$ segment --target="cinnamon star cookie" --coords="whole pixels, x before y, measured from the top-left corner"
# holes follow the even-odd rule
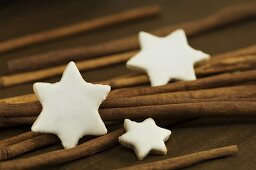
[[[196,50],[189,46],[184,30],[180,29],[173,32],[165,37],[158,37],[145,32],[139,32],[139,38],[141,49],[141,51],[127,62],[127,67],[132,69],[139,70],[147,73],[149,77],[152,86],[156,86],[163,85],[167,84],[171,79],[180,80],[195,80],[196,78],[194,67],[194,64],[202,60],[208,59],[209,55],[198,50]]]
[[[42,105],[42,110],[36,121],[34,123],[31,129],[35,132],[39,132],[56,134],[60,139],[64,148],[71,148],[76,146],[80,138],[86,135],[103,135],[107,133],[107,130],[98,112],[99,107],[102,102],[107,96],[110,91],[110,86],[106,85],[102,85],[87,83],[82,77],[74,62],[70,62],[67,66],[64,72],[60,82],[54,83],[53,84],[47,83],[35,83],[33,87],[35,93],[37,97]]]
[[[125,119],[124,126],[126,133],[119,137],[119,142],[123,145],[129,148],[133,148],[138,159],[141,160],[145,158],[149,153],[163,154],[167,154],[167,149],[164,142],[168,139],[171,134],[171,131],[157,126],[152,118],[149,118],[140,123],[135,122],[128,119]]]

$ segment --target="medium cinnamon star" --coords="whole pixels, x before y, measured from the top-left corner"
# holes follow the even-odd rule
[[[31,129],[36,132],[40,132],[56,134],[60,139],[64,148],[71,148],[76,146],[80,138],[86,135],[103,135],[107,133],[107,130],[98,112],[98,109],[103,100],[105,99],[110,91],[110,86],[106,85],[102,85],[87,83],[82,77],[74,62],[70,62],[67,66],[62,76],[61,81],[53,84],[47,83],[36,83],[32,86],[37,97],[42,105],[42,110],[36,121],[34,123]]]
[[[133,148],[138,159],[141,160],[145,158],[149,153],[165,154],[167,153],[167,149],[164,142],[168,139],[171,134],[171,131],[167,129],[161,128],[156,125],[154,120],[151,118],[149,118],[140,123],[135,122],[128,119],[125,119],[124,126],[126,133],[119,137],[119,142],[123,145],[129,148]]]
[[[158,37],[145,32],[139,32],[139,38],[141,49],[141,51],[127,62],[127,67],[132,69],[141,70],[147,73],[149,77],[152,86],[156,86],[163,85],[167,84],[171,79],[182,80],[195,80],[196,78],[194,67],[195,63],[209,58],[209,55],[198,50],[196,50],[189,46],[184,30],[180,29],[173,32],[165,37]]]

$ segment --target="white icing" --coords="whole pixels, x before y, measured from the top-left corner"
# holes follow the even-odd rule
[[[71,148],[76,146],[80,138],[86,135],[103,135],[107,133],[107,130],[98,112],[98,109],[103,100],[105,99],[110,91],[110,86],[106,85],[96,85],[86,82],[82,77],[74,62],[70,62],[67,66],[63,74],[61,81],[53,84],[47,83],[35,83],[33,86],[34,91],[40,102],[43,108],[39,116],[32,126],[32,131],[56,134],[60,139],[64,148]]]
[[[163,85],[167,84],[171,79],[184,80],[195,80],[196,78],[194,67],[195,63],[209,58],[209,55],[198,50],[196,50],[189,46],[184,30],[179,29],[173,32],[165,37],[158,37],[145,32],[140,32],[139,36],[141,51],[132,58],[127,62],[127,67],[132,69],[141,70],[147,73],[150,79],[152,86],[156,86]]]
[[[155,153],[161,154],[165,154],[167,153],[167,149],[164,142],[168,139],[171,134],[171,131],[157,126],[152,118],[149,118],[140,123],[135,122],[128,119],[125,119],[124,126],[126,133],[119,137],[119,142],[125,146],[134,149],[137,157],[140,160],[144,159],[150,152]]]

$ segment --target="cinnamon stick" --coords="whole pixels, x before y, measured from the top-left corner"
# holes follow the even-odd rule
[[[255,81],[256,79],[256,70],[248,71],[236,73],[231,73],[218,75],[205,78],[201,78],[194,81],[188,81],[171,83],[164,86],[154,87],[147,87],[133,88],[117,90],[111,91],[108,96],[108,98],[126,97],[133,96],[138,96],[154,94],[162,93],[166,93],[180,91],[192,90],[205,89],[235,85]],[[5,111],[9,110],[9,112],[14,112],[11,110],[19,110],[19,112],[30,112],[30,110],[25,103],[32,103],[37,101],[36,95],[32,94],[28,94],[30,95],[26,95],[2,99],[0,101],[1,108],[0,111],[3,115]],[[16,104],[16,102],[25,104],[26,106],[24,107],[17,105],[12,105],[12,107],[7,107],[6,104]],[[36,106],[30,104],[30,108],[32,108],[40,110],[41,106],[36,105]],[[14,106],[20,106],[18,108]]]
[[[100,107],[101,109],[105,108],[126,107],[149,106],[150,105],[173,104],[186,103],[196,103],[208,101],[222,101],[241,100],[239,101],[245,100],[249,100],[251,97],[251,100],[256,97],[256,85],[245,85],[241,86],[227,87],[208,89],[189,91],[185,91],[166,93],[155,94],[149,95],[129,97],[117,98],[108,98],[104,101],[103,102]]]
[[[149,105],[135,107],[109,108],[100,110],[100,113],[103,114],[102,119],[106,121],[121,121],[126,118],[134,119],[138,120],[145,119],[150,116],[156,119],[173,121],[175,119],[181,119],[185,117],[187,118],[210,117],[255,117],[255,109],[251,108],[236,107],[240,101],[241,104],[245,103],[249,107],[255,107],[256,103],[256,98],[247,98],[245,99],[233,99],[229,100],[217,99],[209,100],[205,99],[205,101],[201,100],[184,100],[181,101],[185,103],[177,103],[182,100],[175,100],[171,103],[162,105]],[[37,118],[37,116],[32,116],[30,117],[4,118],[6,123],[8,123],[13,126],[24,124],[33,124]],[[201,106],[203,108],[207,107],[206,104],[211,104],[211,108],[215,109],[215,113],[205,113],[208,109],[201,111],[198,114],[194,111],[191,112],[186,110],[192,109],[199,110]],[[221,109],[225,109],[226,107],[231,109],[231,113],[223,111],[218,111],[217,106],[213,107],[212,104],[221,104]],[[160,116],[156,114],[168,114],[168,113],[172,114],[172,113],[176,114],[172,116],[162,115]],[[147,110],[152,109],[156,111],[156,113],[148,112]],[[118,114],[111,119],[111,113],[113,110],[113,114]],[[123,112],[121,111],[125,112],[125,115],[119,113]],[[141,111],[141,109],[147,109],[145,111]],[[164,106],[161,110],[160,106]],[[183,106],[183,109],[179,108]],[[172,109],[175,109],[174,113]],[[181,115],[178,113],[181,112]],[[188,114],[187,116],[186,111]]]
[[[131,21],[131,20],[135,20],[147,17],[151,17],[156,15],[160,13],[160,7],[156,5],[152,5],[154,6],[148,6],[134,9],[106,16],[91,20],[87,21],[84,21],[70,25],[68,25],[58,28],[56,28],[49,30],[20,37],[9,40],[2,42],[0,42],[0,53],[1,53],[13,50],[19,48],[40,43],[49,41],[77,34],[83,32],[87,32],[95,29],[102,28]]]
[[[168,93],[163,93],[151,95],[140,96],[124,98],[107,97],[107,98],[102,104],[99,108],[109,108],[118,107],[116,108],[125,107],[131,107],[153,105],[169,104],[173,104],[178,102],[182,103],[195,102],[190,99],[212,99],[227,100],[231,100],[243,98],[256,98],[256,85],[244,85],[242,86],[227,87],[219,88],[209,89],[189,91]],[[37,116],[42,109],[41,105],[38,100],[33,102],[21,103],[3,103],[5,102],[0,103],[0,118],[1,116],[0,122],[6,123],[10,123],[14,122],[19,123],[18,120],[24,123],[31,122],[29,117],[25,116]],[[18,117],[23,117],[20,119],[14,119]]]
[[[11,127],[13,127],[13,124],[10,124],[0,123],[0,128],[1,130],[4,129]]]
[[[199,77],[222,73],[227,72],[241,71],[252,70],[256,68],[256,45],[253,45],[248,47],[242,48],[224,53],[212,56],[208,61],[201,62],[197,64],[196,63],[195,69],[196,75]],[[149,83],[149,79],[147,75],[143,74],[139,74],[137,75],[125,78],[121,78],[117,80],[112,82],[109,84],[113,87],[112,89],[124,87],[136,86]]]
[[[212,56],[210,60],[201,62],[196,65],[195,70],[197,76],[200,77],[220,73],[228,72],[241,71],[252,70],[256,68],[256,45],[246,47],[235,50]],[[114,81],[107,83],[113,88],[111,89],[120,88],[134,86],[136,86],[144,84],[149,83],[149,79],[147,75],[143,74],[138,74],[133,76],[117,79]]]
[[[225,59],[223,58],[228,58],[234,56],[242,56],[247,55],[256,54],[256,45],[252,45],[247,47],[237,49],[237,50],[228,51],[228,52],[215,55],[215,57],[211,59],[214,60],[216,59],[217,60],[220,58]]]
[[[58,137],[54,135],[46,133],[38,133],[30,131],[30,132],[23,133],[13,137],[5,139],[1,141],[0,142],[0,161],[2,160],[6,160],[20,155],[36,149],[58,143],[60,141]],[[106,126],[114,125],[116,124],[120,122],[104,122]],[[174,123],[181,122],[181,120],[176,120],[171,123]],[[34,121],[29,122],[33,123],[37,117],[33,117]]]
[[[35,95],[33,94],[28,94],[24,95],[12,97],[1,99],[0,98],[0,102],[13,103],[23,103],[37,101],[37,99]],[[134,74],[129,74],[116,77],[108,80],[96,82],[95,83],[99,84],[103,84],[108,85],[115,84],[115,82],[119,80],[119,79],[131,77],[132,77],[138,74],[136,74],[132,73]],[[118,88],[117,86],[116,88]]]
[[[3,147],[0,148],[0,160],[6,160],[17,156],[42,147],[51,145],[56,143],[59,142],[59,138],[57,136],[50,134],[40,134],[40,135],[28,137],[26,135],[27,139],[25,139],[12,145],[7,146]],[[36,133],[31,131],[30,133]]]
[[[196,67],[195,71],[198,76],[203,76],[208,75],[221,73],[226,72],[243,71],[248,70],[252,70],[256,68],[256,52],[255,55],[236,56],[234,57],[222,57],[224,58],[219,57],[213,58],[212,61],[208,62],[206,62],[202,65],[198,67]]]
[[[17,96],[6,98],[0,99],[0,104],[1,102],[12,103],[21,103],[32,102],[37,100],[36,96],[33,94],[28,94],[24,95]]]
[[[96,45],[92,46],[71,48],[52,51],[47,53],[31,56],[27,56],[25,61],[23,58],[13,59],[8,61],[8,69],[10,73],[18,72],[23,71],[28,71],[51,66],[53,65],[66,63],[68,61],[72,60],[76,61],[88,58],[112,54],[126,51],[138,49],[139,45],[137,35],[120,39],[114,40]],[[237,22],[256,16],[256,3],[247,3],[245,4],[240,4],[230,7],[225,8],[209,16],[199,19],[195,20],[168,26],[155,30],[149,32],[159,36],[164,36],[177,29],[183,28],[188,36],[190,36],[218,27]]]
[[[23,124],[32,124],[30,123],[35,121],[35,118],[33,117],[22,117],[16,118],[18,117],[13,117],[11,118],[0,118],[0,122],[6,124],[13,124],[17,125],[21,124],[25,125]]]
[[[18,117],[23,117],[23,120],[27,121],[28,119],[29,121],[29,117],[26,118],[26,116],[29,116],[38,115],[38,114],[42,109],[42,107],[38,101],[34,101],[36,102],[18,103],[7,103],[1,102],[0,105],[0,111],[2,116],[0,116],[1,118],[5,117],[13,118]],[[12,120],[16,121],[14,120],[16,119],[10,119],[8,123],[11,123],[12,121]],[[2,121],[6,120],[7,119],[2,119]],[[22,116],[17,116],[19,115],[24,115]],[[12,115],[14,116],[9,116]],[[0,120],[1,122],[1,119]]]
[[[201,89],[205,89],[219,87],[229,86],[239,84],[256,80],[256,69],[251,71],[238,72],[232,73],[228,73],[202,78],[192,81],[183,81],[172,83],[170,83],[164,86],[150,87],[142,87],[122,89],[113,90],[109,95],[109,97],[126,97],[137,96],[153,94],[159,93],[163,93],[179,91],[194,90]]]
[[[255,98],[251,99],[245,100],[221,100],[217,101],[215,100],[211,101],[199,102],[179,103],[175,104],[150,105],[133,107],[109,108],[99,110],[101,117],[104,121],[118,121],[122,120],[126,118],[131,119],[144,119],[150,117],[161,120],[164,119],[173,119],[186,118],[209,117],[256,117],[256,105]],[[4,118],[7,119],[13,119],[13,124],[16,120],[19,124],[25,118],[17,113],[14,115],[18,117],[14,118]],[[33,123],[36,117],[27,117],[25,123]],[[40,113],[38,112],[30,115],[31,116],[36,116]],[[13,114],[8,116],[14,116]]]
[[[256,59],[253,55],[236,57],[238,56],[228,56],[228,54],[239,53],[246,53],[253,52],[254,48],[256,49],[256,46],[249,46],[249,47],[229,52],[224,54],[222,59],[222,55],[217,55],[217,60],[212,57],[214,59],[211,59],[205,63],[198,66],[195,70],[198,76],[203,75],[207,75],[217,73],[221,73],[227,71],[235,71],[253,69],[255,68]],[[0,87],[7,87],[13,85],[34,81],[55,76],[62,74],[65,67],[65,64],[60,66],[54,67],[25,73],[15,74],[17,75],[4,76],[0,77]],[[77,62],[77,67],[82,71],[93,69],[110,65],[124,62],[131,58],[136,52],[132,51],[128,52],[114,55],[85,61]],[[112,81],[106,82],[112,86],[112,88],[117,88],[138,85],[147,83],[150,81],[146,75],[137,75],[139,76],[129,77]]]
[[[0,77],[0,87],[6,87],[23,83],[39,80],[56,76],[62,74],[66,66],[67,65],[61,65],[54,67],[40,70],[24,73],[14,74],[16,75],[4,76]],[[108,66],[124,62],[128,60],[130,58],[136,53],[134,52],[125,52],[127,53],[118,54],[110,56],[103,57],[101,58],[84,61],[78,62],[76,64],[79,70],[82,71],[94,69],[106,66]]]
[[[149,83],[149,79],[147,75],[143,74],[139,75],[136,75],[129,77],[117,79],[114,81],[109,82],[108,86],[109,84],[113,90],[114,89],[115,89],[127,87],[137,86]]]
[[[30,131],[29,132],[23,133],[19,135],[5,139],[0,141],[0,148],[1,148],[15,144],[23,141],[29,139],[36,137],[42,134],[38,133],[37,133]]]
[[[64,149],[50,152],[30,157],[26,158],[8,161],[2,162],[0,164],[0,169],[4,170],[15,169],[17,170],[22,169],[29,169],[44,166],[55,165],[74,160],[86,157],[98,152],[108,149],[112,147],[118,143],[118,137],[124,133],[124,129],[118,129],[118,130],[111,132],[106,135],[96,138],[77,146],[77,147],[70,149]]]
[[[217,55],[216,57],[214,56],[209,60],[207,62],[203,62],[198,66],[195,67],[195,71],[197,76],[199,77],[206,76],[228,72],[241,71],[252,70],[256,68],[256,55],[235,56],[230,56],[226,55],[227,53],[222,54],[224,55]],[[113,86],[113,89],[118,88],[124,87],[137,86],[149,83],[149,79],[147,75],[143,74],[139,75],[136,75],[132,77],[125,78],[121,78],[115,81],[111,82],[110,86]]]
[[[218,55],[215,57],[211,57],[211,59],[206,62],[204,62],[195,68],[197,76],[203,76],[215,74],[225,72],[240,71],[254,69],[256,65],[256,59],[255,55],[250,54],[245,56],[233,56],[229,55],[234,53],[238,54],[239,52],[243,54],[247,52],[248,53],[254,52],[254,49],[256,55],[256,46],[250,46],[248,47],[237,50]],[[54,76],[59,75],[64,71],[65,65],[54,67],[51,68],[35,71],[8,76],[4,76],[0,77],[0,87],[2,86],[4,87],[24,83],[38,80]],[[135,51],[100,58],[81,62],[77,62],[77,66],[81,71],[88,70],[110,65],[119,63],[127,61],[130,58],[136,53]],[[125,77],[111,81],[107,81],[106,83],[112,86],[113,89],[122,87],[133,86],[144,84],[149,82],[148,76],[144,75],[137,75],[133,77]]]
[[[171,170],[185,168],[201,162],[213,159],[227,156],[236,154],[238,151],[238,146],[236,145],[230,145],[232,146],[228,146],[209,150],[194,153],[182,156],[171,158],[153,162],[142,164],[126,167],[118,169],[121,170],[147,170],[151,169],[158,170]]]
[[[26,136],[28,137],[24,140],[14,144],[15,145],[10,145],[0,148],[0,160],[6,160],[11,158],[16,157],[20,155],[34,150],[43,147],[53,144],[58,143],[59,141],[59,140],[56,136],[48,134],[42,134],[39,136],[34,137],[32,136]],[[165,125],[175,124],[186,121],[186,119],[176,119],[171,121],[165,122],[158,122],[161,123],[161,126],[167,126]],[[109,122],[105,122],[106,126],[107,124]]]
[[[159,105],[142,106],[136,107],[115,108],[105,109],[101,109],[100,112],[101,118],[105,121],[110,121],[128,119],[144,119],[149,117],[160,120],[167,119],[187,118],[210,117],[256,117],[256,101],[217,101],[215,102],[189,103]]]
[[[9,125],[9,127],[11,127],[21,125],[32,125],[34,123],[38,116],[31,115],[33,116],[29,116],[23,117],[22,116],[7,118],[2,118],[0,119],[0,123],[7,125]],[[105,121],[104,123],[106,126],[113,125],[120,123],[121,120],[117,120],[119,121]],[[245,98],[247,99],[240,99],[242,100],[235,99],[230,101],[255,101],[255,98]],[[226,101],[225,99],[224,101]]]

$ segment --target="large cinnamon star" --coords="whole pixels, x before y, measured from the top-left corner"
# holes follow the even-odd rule
[[[107,130],[98,112],[98,109],[103,100],[105,99],[110,91],[110,86],[106,85],[97,85],[85,82],[82,77],[74,62],[70,62],[67,66],[62,76],[61,81],[53,84],[47,83],[35,83],[33,87],[35,93],[39,100],[42,105],[42,110],[36,121],[34,123],[31,129],[36,132],[40,132],[56,134],[60,139],[64,148],[71,148],[76,146],[80,138],[86,135],[103,135],[107,133]]]
[[[145,158],[150,152],[160,154],[165,154],[167,153],[167,149],[164,142],[168,139],[171,134],[171,131],[167,129],[161,128],[156,125],[154,120],[151,118],[149,118],[140,123],[134,122],[128,119],[125,119],[124,126],[126,133],[119,137],[119,142],[125,146],[129,147],[134,149],[138,159],[141,160]]]
[[[158,37],[145,32],[140,32],[139,37],[141,51],[127,62],[127,67],[132,69],[141,70],[147,73],[151,82],[152,86],[164,85],[168,83],[171,79],[182,80],[195,80],[196,78],[194,67],[195,63],[205,59],[209,59],[209,55],[198,50],[196,50],[189,46],[184,30],[179,29],[165,37]]]

